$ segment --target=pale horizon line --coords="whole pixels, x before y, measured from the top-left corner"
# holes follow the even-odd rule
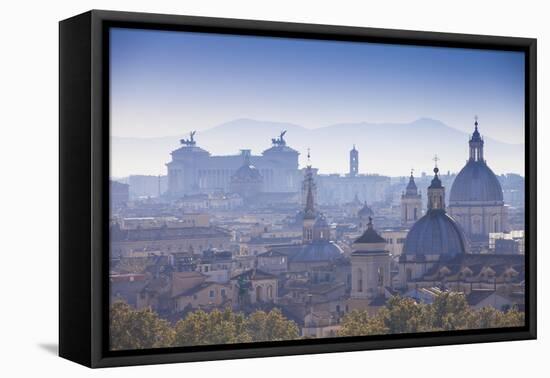
[[[407,122],[370,122],[366,121],[350,122],[340,122],[317,127],[307,127],[297,123],[281,121],[263,120],[246,117],[240,117],[211,126],[201,130],[196,130],[200,136],[200,132],[206,132],[233,122],[242,121],[248,121],[286,125],[298,127],[308,131],[320,130],[326,128],[343,125],[395,125],[409,125],[422,120],[427,120],[440,123],[444,126],[451,129],[470,136],[472,134],[448,125],[447,123],[438,119],[425,116],[423,116]],[[188,135],[193,129],[191,128],[180,134],[174,134],[158,136],[132,136],[110,135],[110,138],[143,140],[152,139],[162,139],[173,138],[178,140],[183,136]],[[510,143],[494,137],[488,136],[488,138],[499,143],[518,146],[525,145],[525,142],[517,143]],[[480,131],[485,137],[488,135]],[[479,129],[483,130],[482,125]]]

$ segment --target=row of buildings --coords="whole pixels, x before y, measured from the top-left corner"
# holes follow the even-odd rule
[[[283,131],[278,138],[272,138],[272,146],[260,155],[252,155],[250,150],[241,150],[240,155],[216,156],[197,146],[193,131],[189,139],[181,140],[182,146],[171,153],[172,160],[166,164],[168,173],[168,182],[166,197],[174,199],[201,193],[237,193],[245,199],[258,202],[265,198],[275,197],[282,198],[286,195],[294,200],[298,197],[294,196],[301,191],[304,170],[299,168],[299,152],[288,146],[284,137],[287,131]],[[350,200],[358,193],[365,199],[372,201],[381,201],[385,199],[385,193],[390,181],[389,177],[372,174],[364,175],[358,173],[358,151],[354,148],[350,153],[350,171],[348,175],[323,175],[316,177],[322,189],[318,194],[324,202],[342,203]],[[313,170],[315,177],[318,170]]]
[[[242,185],[241,193],[254,188],[249,179],[270,176],[261,169],[275,169],[270,175],[287,178],[270,189],[283,191],[292,188],[300,194],[301,210],[283,204],[240,208],[209,208],[193,212],[179,206],[178,198],[153,206],[136,209],[123,207],[113,214],[111,229],[111,299],[123,299],[137,308],[150,307],[166,318],[176,320],[193,310],[230,307],[238,311],[249,312],[259,309],[280,308],[286,316],[299,324],[304,336],[325,337],[335,333],[343,316],[354,309],[363,309],[374,313],[393,295],[409,296],[423,302],[431,302],[440,293],[448,290],[464,292],[472,308],[488,305],[503,310],[512,306],[522,307],[524,299],[524,246],[522,230],[509,232],[506,207],[499,181],[484,160],[484,143],[479,133],[476,119],[467,163],[455,179],[448,197],[437,166],[426,193],[426,207],[412,173],[402,192],[396,218],[387,216],[391,211],[381,205],[371,206],[354,194],[349,201],[339,206],[319,205],[318,176],[310,163],[302,171],[302,180],[290,179],[290,170],[279,170],[284,164],[269,165],[267,156],[277,151],[297,157],[286,145],[283,134],[273,141],[275,149],[260,157],[252,157],[248,151],[243,151],[241,167],[232,175],[204,171],[197,176],[176,172],[174,188],[197,185],[208,189],[213,181],[236,189],[235,184]],[[358,178],[357,153],[355,147],[350,154],[350,173],[345,179]],[[185,141],[181,158],[197,151],[193,137]],[[199,155],[209,161],[208,154],[200,150]],[[196,177],[210,178],[194,182]],[[384,222],[391,226],[376,227]]]

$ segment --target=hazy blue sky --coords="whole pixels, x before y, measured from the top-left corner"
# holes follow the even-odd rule
[[[361,122],[409,122],[421,117],[437,119],[456,129],[471,132],[474,114],[478,114],[483,126],[483,134],[504,142],[519,143],[523,141],[524,117],[524,59],[521,53],[308,40],[125,29],[113,29],[111,33],[111,112],[112,135],[141,137],[179,135],[193,129],[202,130],[239,118],[245,118],[294,123],[311,129],[338,123]]]

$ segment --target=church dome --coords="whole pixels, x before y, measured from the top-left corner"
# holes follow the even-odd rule
[[[242,155],[243,159],[243,163],[239,169],[232,175],[231,179],[232,183],[260,183],[264,180],[260,172],[255,166],[251,164],[250,157],[251,159],[251,154],[250,150],[241,150]]]
[[[374,214],[373,210],[368,206],[366,202],[365,202],[364,206],[358,211],[358,216],[362,218],[367,218],[373,216]]]
[[[456,177],[452,186],[450,194],[450,206],[459,206],[465,203],[481,203],[489,205],[503,205],[503,194],[501,185],[496,176],[488,166],[484,158],[484,141],[479,132],[478,127],[478,121],[476,115],[475,128],[469,142],[470,154],[468,162]]]
[[[434,176],[428,189],[428,212],[414,224],[407,235],[403,249],[403,255],[437,255],[441,257],[451,257],[463,254],[468,252],[468,245],[463,231],[459,224],[445,212],[445,189],[438,175],[439,171],[436,165],[434,169]]]
[[[245,164],[240,167],[235,173],[232,177],[232,180],[243,182],[262,182],[262,177],[258,169],[254,166],[249,164]]]
[[[468,245],[463,232],[459,224],[442,209],[438,209],[430,211],[415,223],[407,235],[403,250],[403,254],[414,255],[445,255],[451,257],[468,252]]]
[[[292,259],[293,262],[304,262],[327,261],[333,261],[337,259],[343,255],[343,251],[338,245],[333,242],[323,241],[319,241],[303,245],[300,250]]]
[[[503,194],[501,185],[497,177],[484,161],[469,160],[463,169],[459,173],[455,179],[450,191],[450,205],[457,205],[461,202],[478,202],[499,203],[503,203]]]

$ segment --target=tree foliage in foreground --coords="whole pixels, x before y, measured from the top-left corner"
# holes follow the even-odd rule
[[[166,320],[160,319],[156,313],[150,309],[136,310],[125,303],[120,301],[113,304],[110,310],[110,345],[112,350],[143,349],[163,347],[172,345],[174,338],[174,330]]]
[[[345,336],[372,335],[454,330],[511,327],[524,326],[524,313],[512,309],[506,312],[499,311],[492,307],[486,307],[479,310],[474,310],[469,307],[464,295],[460,293],[447,292],[438,296],[432,304],[425,304],[417,303],[411,298],[392,297],[385,306],[375,315],[371,315],[366,311],[355,310],[346,315],[343,320],[339,335]]]
[[[268,312],[257,311],[247,316],[229,309],[207,312],[200,310],[190,313],[173,326],[150,309],[137,310],[123,302],[115,302],[110,308],[110,341],[112,350],[138,349],[182,346],[291,340],[300,338],[299,328],[293,321],[289,320],[277,308]],[[384,334],[426,332],[433,331],[475,329],[524,326],[524,314],[514,309],[503,312],[490,307],[474,310],[469,307],[463,294],[450,292],[439,295],[432,304],[420,304],[409,298],[393,297],[374,316],[365,311],[355,310],[347,314],[340,325],[339,336],[379,335]]]
[[[267,313],[263,311],[257,311],[246,317],[241,313],[236,313],[228,309],[223,311],[215,310],[209,313],[200,310],[190,314],[184,319],[177,322],[175,326],[175,346],[202,345],[270,341],[276,341],[296,339],[300,337],[299,328],[294,322],[285,318],[279,309],[274,309]]]
[[[300,335],[298,325],[284,317],[280,310],[274,309],[269,312],[257,311],[247,317],[241,313],[236,313],[228,308],[222,311],[214,310],[208,313],[201,310],[192,312],[172,326],[166,321],[159,318],[157,314],[149,309],[137,310],[122,302],[117,302],[111,306],[110,318],[111,332],[111,349],[116,350],[184,346],[271,341],[298,339]]]

